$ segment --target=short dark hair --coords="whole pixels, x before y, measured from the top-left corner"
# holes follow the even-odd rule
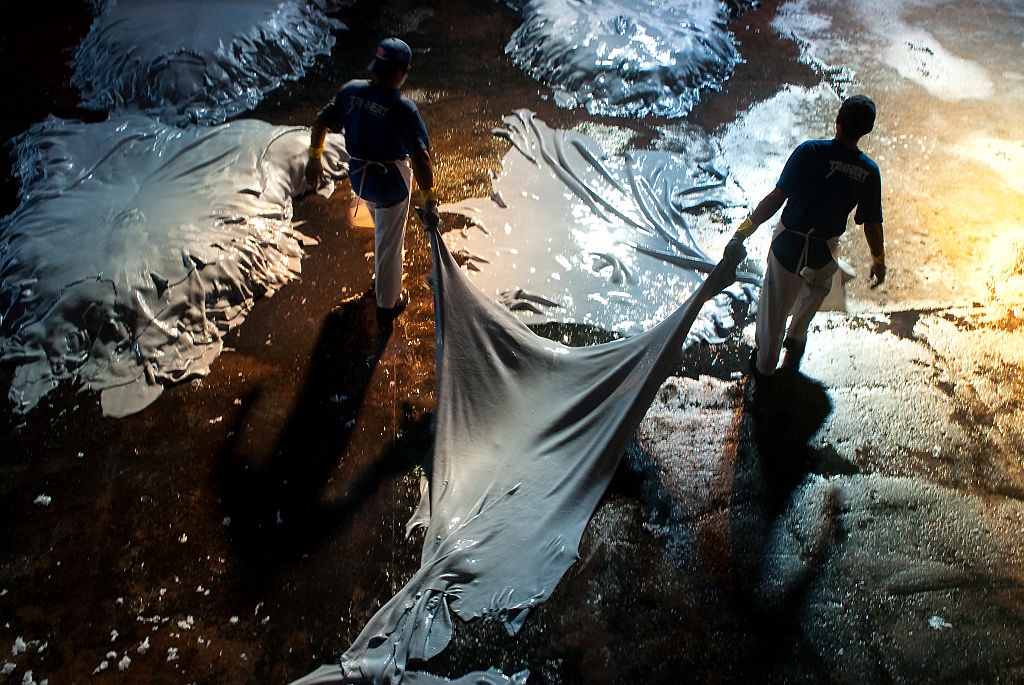
[[[859,94],[850,97],[843,101],[838,114],[837,119],[846,135],[855,139],[859,138],[873,130],[876,114],[876,105],[867,95]]]

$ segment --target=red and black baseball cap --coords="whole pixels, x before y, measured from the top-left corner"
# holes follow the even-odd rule
[[[411,63],[412,53],[411,48],[403,41],[397,38],[391,37],[383,40],[378,44],[375,55],[369,66],[370,70],[374,72],[391,72],[403,69]]]

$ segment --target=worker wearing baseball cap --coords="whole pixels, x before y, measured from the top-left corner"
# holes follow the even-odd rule
[[[773,237],[758,305],[754,348],[749,368],[756,379],[766,380],[773,375],[782,349],[787,351],[782,367],[797,370],[805,349],[807,332],[812,317],[828,294],[837,266],[834,254],[840,236],[845,232],[849,215],[854,211],[854,221],[862,225],[872,261],[870,272],[873,288],[885,281],[886,271],[882,218],[880,173],[877,164],[858,148],[859,139],[874,129],[876,104],[866,95],[855,95],[843,101],[837,114],[834,139],[805,141],[794,150],[786,164],[775,188],[766,195],[739,227],[726,248],[726,258],[742,259],[744,240],[785,205]]]
[[[374,291],[380,323],[389,323],[407,304],[407,296],[402,290],[403,252],[405,229],[411,197],[411,181],[414,176],[421,192],[424,205],[423,216],[428,228],[437,229],[439,224],[433,165],[426,126],[416,105],[400,92],[411,69],[412,52],[409,46],[397,37],[380,41],[369,67],[372,78],[352,80],[344,84],[332,101],[320,111],[312,126],[306,179],[314,187],[319,186],[323,173],[321,157],[327,131],[343,132],[350,157],[349,176],[353,190],[369,206],[373,216],[375,235],[375,268]]]

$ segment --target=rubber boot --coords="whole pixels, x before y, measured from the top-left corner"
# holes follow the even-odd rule
[[[377,319],[379,328],[383,329],[388,328],[392,325],[395,318],[405,309],[409,302],[409,296],[407,292],[403,290],[400,294],[398,301],[394,307],[390,308],[385,308],[377,307]]]
[[[787,338],[783,342],[783,347],[785,351],[784,357],[781,366],[784,370],[795,373],[799,371],[800,363],[806,347],[806,341]]]

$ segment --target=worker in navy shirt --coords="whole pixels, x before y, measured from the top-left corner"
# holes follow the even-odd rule
[[[375,234],[375,268],[374,291],[379,315],[384,323],[390,322],[407,304],[408,297],[402,290],[404,235],[411,195],[411,180],[415,178],[423,197],[424,207],[423,216],[428,228],[437,229],[439,224],[432,158],[425,124],[416,105],[400,92],[410,71],[412,54],[408,44],[396,38],[388,38],[380,42],[370,66],[371,78],[367,80],[353,80],[343,85],[333,100],[318,115],[312,127],[306,179],[315,188],[323,176],[321,157],[327,131],[343,132],[347,150],[350,155],[349,178],[354,192],[365,201],[373,215]]]
[[[776,186],[741,224],[726,249],[726,258],[742,259],[742,242],[785,205],[773,236],[757,311],[755,339],[756,346],[751,356],[751,372],[762,380],[774,374],[782,348],[787,349],[783,367],[796,370],[806,347],[807,330],[813,316],[827,295],[838,266],[834,257],[839,237],[845,232],[849,215],[854,211],[854,221],[862,225],[872,259],[870,271],[873,288],[884,281],[886,273],[882,219],[880,173],[877,164],[858,148],[859,139],[873,129],[876,113],[874,101],[863,95],[853,95],[841,104],[835,123],[836,133],[832,140],[810,140],[799,145],[790,156]]]

